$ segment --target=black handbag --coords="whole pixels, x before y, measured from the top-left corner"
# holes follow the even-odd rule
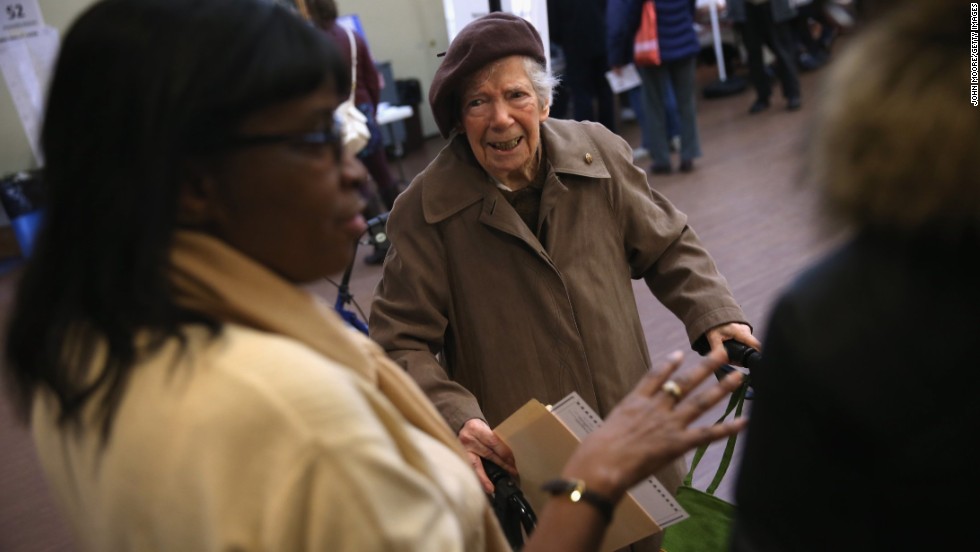
[[[486,459],[481,459],[485,472],[494,486],[494,492],[492,496],[488,496],[497,518],[511,547],[515,552],[520,550],[523,546],[526,536],[530,535],[537,522],[533,509],[524,496],[520,488],[508,472],[496,464]]]

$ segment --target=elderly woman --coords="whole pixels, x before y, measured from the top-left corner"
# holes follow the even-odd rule
[[[326,36],[277,3],[262,0],[103,0],[80,16],[66,35],[52,81],[43,132],[48,197],[46,225],[20,283],[6,341],[5,388],[28,413],[42,467],[83,551],[245,551],[502,551],[510,549],[456,438],[416,385],[375,346],[307,292],[303,285],[340,271],[351,261],[352,243],[365,229],[358,186],[366,176],[363,167],[342,152],[332,113],[349,92],[349,71]],[[650,372],[598,431],[585,440],[558,475],[590,491],[589,500],[574,503],[567,494],[551,499],[526,550],[596,550],[607,526],[602,511],[613,507],[629,487],[697,445],[736,432],[743,423],[690,430],[687,425],[739,384],[736,377],[687,398],[661,391],[679,362],[676,358],[659,370]],[[673,379],[687,391],[711,374],[717,358]]]
[[[415,378],[459,436],[487,490],[493,489],[482,470],[480,456],[516,472],[512,453],[490,429],[532,398],[551,404],[575,390],[604,417],[651,366],[630,278],[644,278],[652,292],[685,323],[691,341],[704,349],[721,349],[723,340],[733,338],[758,347],[726,283],[681,212],[649,188],[645,174],[633,164],[629,145],[599,124],[548,119],[553,78],[548,74],[540,36],[527,21],[506,13],[491,13],[467,25],[453,41],[430,87],[430,103],[440,130],[451,141],[397,201],[388,223],[391,245],[370,317],[371,336]],[[680,483],[683,466],[675,463],[657,474],[670,491]]]

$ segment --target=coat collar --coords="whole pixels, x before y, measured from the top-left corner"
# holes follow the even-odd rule
[[[431,224],[439,222],[480,200],[496,201],[500,197],[471,152],[464,135],[455,133],[448,144],[425,171],[422,199],[423,210],[426,222]],[[555,175],[565,174],[581,176],[587,179],[609,179],[610,175],[599,149],[586,129],[591,123],[548,119],[541,124],[541,137]]]

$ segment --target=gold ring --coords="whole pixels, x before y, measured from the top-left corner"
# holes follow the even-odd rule
[[[679,401],[683,398],[684,394],[683,390],[678,383],[673,380],[668,380],[662,385],[661,390],[665,393],[671,396],[675,401]]]

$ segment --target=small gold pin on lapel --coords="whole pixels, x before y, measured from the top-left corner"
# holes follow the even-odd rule
[[[584,162],[585,160],[586,164],[592,164],[593,160],[593,158],[591,154],[590,153],[586,153],[584,157]]]

